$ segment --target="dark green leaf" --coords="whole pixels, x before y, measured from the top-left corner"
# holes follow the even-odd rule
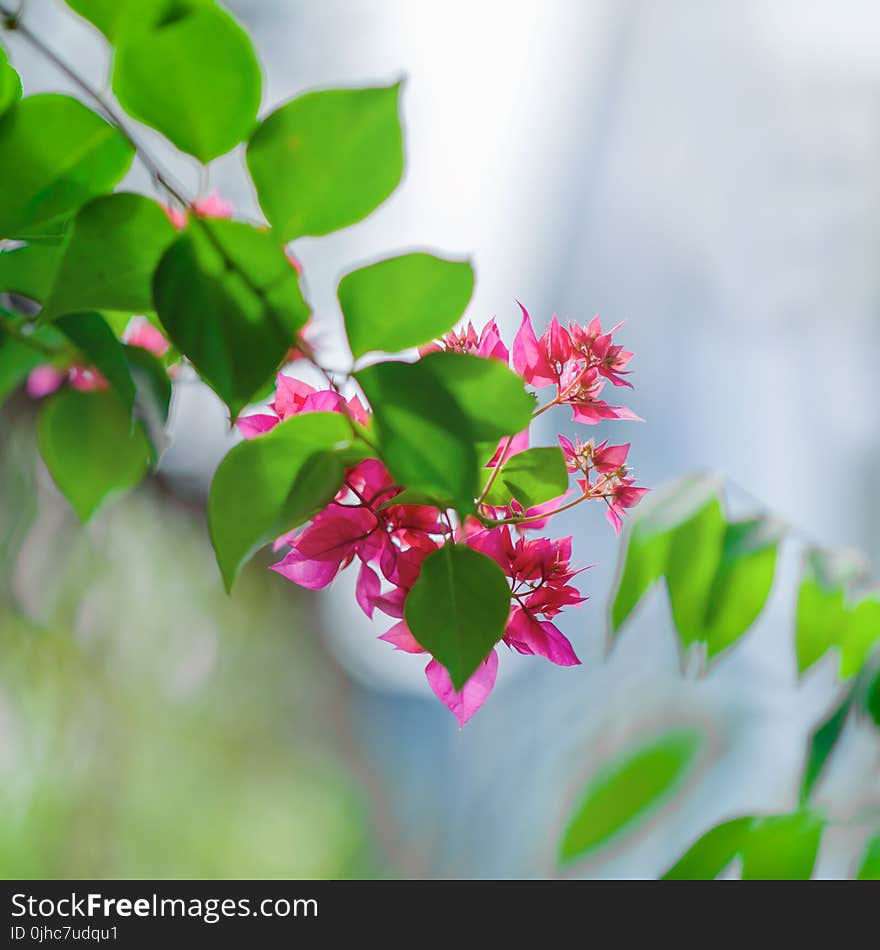
[[[43,313],[50,319],[66,312],[93,308],[136,312],[153,311],[151,280],[162,256],[177,234],[169,219],[156,202],[137,194],[118,193],[95,199],[84,206],[74,219],[68,241]]]
[[[151,460],[151,449],[142,427],[138,424],[133,427],[127,412],[114,394],[107,392],[81,392],[71,389],[63,389],[45,401],[40,413],[38,428],[39,447],[46,465],[60,491],[64,494],[82,521],[86,521],[109,494],[131,488],[140,481]]]
[[[120,41],[113,70],[113,89],[120,103],[130,115],[159,130],[181,150],[206,163],[229,151],[249,136],[255,124],[261,96],[261,76],[260,67],[248,36],[228,13],[214,6],[198,5],[196,9],[179,17],[167,18],[152,29],[126,33]]]
[[[854,700],[854,691],[850,688],[844,698],[825,721],[813,730],[808,741],[807,756],[800,794],[802,803],[807,802],[817,781],[823,772],[832,753],[842,733]]]
[[[878,833],[868,842],[863,855],[857,875],[857,880],[880,880],[880,833]]]
[[[89,364],[98,369],[118,396],[127,412],[131,413],[134,404],[135,388],[131,375],[123,346],[101,315],[95,312],[81,312],[69,314],[59,319],[54,323],[67,338],[71,340]]]
[[[510,590],[503,572],[495,562],[483,554],[463,545],[445,545],[424,559],[418,579],[408,595],[405,604],[406,622],[415,639],[447,670],[456,690],[460,690],[485,659],[503,634],[510,607]]]
[[[866,688],[864,700],[864,707],[865,711],[870,717],[878,728],[880,728],[880,669],[878,669],[868,683]]]
[[[309,315],[294,270],[270,234],[242,223],[227,221],[194,221],[164,254],[154,278],[153,293],[157,314],[172,343],[193,362],[199,372],[229,406],[233,416],[259,391],[280,364]]]
[[[20,78],[16,72],[9,63],[4,49],[0,46],[0,116],[21,99],[22,89]]]
[[[807,880],[811,877],[825,823],[821,816],[811,811],[802,811],[791,814],[754,818],[743,848],[742,880]]]
[[[477,458],[467,418],[449,393],[420,362],[412,364],[394,362],[378,363],[355,374],[372,407],[382,458],[393,476],[400,484],[466,511],[472,507],[478,484]]]
[[[670,870],[663,875],[664,880],[712,880],[718,877],[742,851],[749,831],[753,822],[752,817],[742,817],[725,822],[712,829],[697,840]]]
[[[63,248],[61,244],[44,244],[34,243],[4,252],[0,252],[0,292],[15,293],[41,304],[45,302],[50,292],[61,257]]]
[[[75,99],[63,95],[46,94],[27,97],[0,118],[0,235],[9,238],[17,237],[53,220],[73,212],[91,198],[111,190],[127,171],[133,155],[133,148],[118,131]]]
[[[563,454],[559,446],[528,449],[508,459],[503,465],[485,499],[489,505],[507,506],[514,498],[526,509],[559,497],[568,489],[569,479]]]
[[[421,374],[430,374],[453,398],[466,418],[473,442],[496,441],[504,436],[518,433],[528,428],[535,408],[534,398],[525,391],[523,380],[500,361],[456,352],[433,352],[422,358],[415,364]]]
[[[473,269],[468,262],[449,261],[424,253],[411,253],[369,265],[346,275],[339,284],[338,293],[350,345],[355,359],[371,351],[396,352],[428,342],[449,330],[462,315],[472,295],[474,283]]]
[[[212,542],[227,590],[231,589],[240,567],[260,547],[306,520],[330,501],[342,483],[344,470],[335,450],[351,440],[351,430],[344,417],[336,413],[309,413],[294,416],[257,438],[240,443],[228,453],[219,466],[212,482],[208,506],[208,516]]]
[[[146,393],[157,411],[159,420],[162,424],[167,420],[172,392],[172,388],[167,369],[163,361],[145,349],[136,346],[122,345],[130,372],[135,383],[137,391]]]
[[[398,114],[399,84],[380,88],[330,90],[305,94],[283,105],[265,119],[254,134],[247,149],[247,161],[264,214],[285,242],[306,235],[322,235],[357,222],[370,213],[391,194],[401,179],[403,167],[402,135]]]
[[[0,405],[25,381],[30,371],[46,361],[46,356],[24,343],[4,334],[0,328]]]
[[[656,493],[640,506],[632,522],[626,546],[621,550],[615,594],[612,602],[611,617],[612,631],[616,633],[643,596],[665,572],[671,538],[675,528],[692,517],[721,491],[717,477],[701,473],[683,477],[666,488]]]
[[[663,804],[676,791],[680,790],[702,747],[702,735],[694,730],[674,730],[662,734],[639,748],[603,765],[588,781],[567,824],[559,845],[559,862],[563,865],[582,859],[605,844],[631,830]]]

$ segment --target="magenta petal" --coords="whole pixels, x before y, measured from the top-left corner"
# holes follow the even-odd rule
[[[356,585],[356,601],[366,615],[372,619],[375,608],[375,600],[380,596],[381,584],[379,577],[365,562],[360,569]]]
[[[272,570],[282,575],[292,582],[307,589],[316,590],[324,588],[334,579],[340,568],[340,562],[330,561],[311,560],[301,555],[295,549],[279,562],[271,566]]]
[[[540,621],[524,610],[517,608],[512,611],[505,630],[504,640],[520,653],[542,656],[554,663],[563,666],[572,666],[580,663],[569,641],[555,625],[548,621]]]
[[[483,704],[494,686],[497,674],[498,662],[497,654],[494,649],[467,681],[460,692],[455,691],[447,670],[435,660],[431,660],[425,671],[428,682],[434,692],[438,697],[456,717],[461,728]]]
[[[413,636],[405,622],[402,620],[393,626],[384,634],[378,638],[393,645],[395,649],[412,654],[421,654],[427,652],[418,643]]]
[[[32,370],[28,376],[26,387],[29,396],[36,399],[44,397],[57,390],[65,380],[65,373],[58,370],[52,366],[47,364],[38,366]]]
[[[247,416],[239,417],[236,422],[237,427],[245,439],[252,439],[272,429],[280,422],[277,416],[266,414],[253,414]]]
[[[520,327],[514,339],[513,356],[513,362],[516,372],[523,377],[526,382],[539,388],[555,383],[553,371],[546,354],[536,338],[529,314],[525,307],[518,302],[523,315]]]

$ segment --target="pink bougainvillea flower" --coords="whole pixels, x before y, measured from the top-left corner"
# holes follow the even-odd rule
[[[200,217],[218,219],[227,219],[231,218],[235,210],[233,205],[215,190],[205,195],[195,199],[192,204],[193,209]]]
[[[616,480],[615,484],[604,494],[607,505],[606,517],[618,535],[622,528],[622,517],[626,509],[635,507],[650,489],[635,486],[632,478],[624,477]]]
[[[606,420],[619,420],[644,421],[626,407],[610,405],[598,397],[605,385],[605,379],[601,377],[597,368],[570,362],[564,369],[560,378],[560,402],[571,406],[573,411],[573,421],[592,426]]]
[[[458,331],[450,331],[437,341],[418,348],[419,354],[423,356],[431,352],[446,351],[466,353],[489,359],[496,359],[507,364],[509,360],[509,352],[502,340],[494,317],[484,327],[478,336],[472,322],[468,322],[467,326]]]
[[[461,729],[485,702],[496,681],[498,662],[497,654],[494,649],[467,681],[460,691],[456,691],[446,669],[435,660],[431,660],[425,670],[428,681],[433,691],[455,716]]]
[[[590,362],[595,364],[599,373],[617,386],[633,387],[630,383],[622,378],[625,368],[632,358],[634,354],[613,343],[613,334],[624,324],[620,323],[606,333],[602,332],[600,321],[596,316],[585,329],[574,323],[570,324],[571,339],[576,350]]]
[[[48,364],[44,364],[36,367],[29,373],[26,385],[26,390],[29,396],[36,399],[42,398],[56,391],[63,384],[67,377],[66,373]]]
[[[500,461],[506,462],[512,457],[525,451],[529,448],[529,430],[527,429],[509,438],[505,437],[500,440],[494,454],[487,464],[486,468],[493,468],[497,466]]]
[[[158,357],[164,356],[170,348],[170,344],[161,331],[143,316],[136,316],[130,321],[123,334],[122,339],[124,343],[144,349]]]
[[[540,388],[557,383],[559,375],[552,363],[544,345],[536,337],[529,313],[523,304],[517,302],[523,314],[521,324],[514,339],[513,354],[513,364],[516,371],[528,384]]]
[[[109,389],[109,384],[105,378],[99,371],[92,367],[84,367],[74,366],[69,370],[68,381],[71,387],[79,391],[88,392]]]

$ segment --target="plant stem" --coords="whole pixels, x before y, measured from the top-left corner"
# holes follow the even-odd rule
[[[0,312],[0,328],[8,336],[49,357],[54,358],[63,352],[63,348],[57,348],[40,340],[34,338],[32,334],[26,333],[15,319],[11,317],[4,312]]]

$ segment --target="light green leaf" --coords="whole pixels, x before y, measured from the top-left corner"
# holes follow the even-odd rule
[[[0,235],[9,238],[22,236],[65,215],[71,214],[92,197],[110,191],[126,172],[132,160],[133,148],[120,133],[103,119],[73,98],[60,95],[44,94],[28,97],[6,112],[0,120]]]
[[[77,348],[90,364],[100,371],[117,395],[128,414],[132,412],[135,396],[135,387],[129,368],[124,348],[100,313],[90,311],[69,314],[55,321],[55,325]]]
[[[200,5],[207,5],[214,0],[66,0],[68,6],[97,27],[111,43],[115,42],[132,33],[147,31],[166,19],[178,17],[184,12]]]
[[[350,345],[355,359],[371,351],[396,352],[426,343],[450,330],[464,312],[473,292],[474,276],[470,263],[446,260],[424,253],[412,253],[381,261],[354,271],[345,276],[339,284],[338,293]]]
[[[152,277],[164,252],[175,239],[176,232],[169,219],[156,202],[137,194],[119,193],[93,199],[77,212],[44,312],[48,320],[70,311],[89,309],[104,309],[134,312],[154,310],[151,285]]]
[[[605,764],[588,781],[567,824],[559,845],[559,863],[565,865],[584,858],[601,847],[631,831],[679,791],[695,763],[703,744],[701,733],[693,730],[673,730],[656,737],[641,747]]]
[[[9,251],[0,251],[0,292],[15,293],[42,305],[45,301],[52,287],[63,249],[62,244],[46,244],[34,243],[19,247]]]
[[[212,482],[208,506],[208,517],[212,542],[226,588],[230,590],[243,563],[260,547],[306,520],[331,500],[343,482],[344,470],[335,450],[347,445],[351,438],[351,430],[344,417],[337,413],[307,413],[294,416],[257,438],[240,443],[227,454],[220,464]]]
[[[741,817],[722,823],[709,831],[696,841],[671,869],[662,876],[664,880],[712,880],[718,877],[742,851],[749,831],[753,822],[752,817]]]
[[[399,484],[466,511],[472,507],[478,484],[477,456],[468,420],[453,398],[431,373],[425,370],[423,360],[413,364],[394,362],[379,363],[359,371],[356,376],[373,409],[375,427],[383,460]]]
[[[880,880],[880,833],[878,833],[868,842],[863,855],[857,875],[857,880]]]
[[[456,690],[460,690],[488,655],[503,634],[510,607],[510,590],[503,572],[492,559],[466,546],[448,544],[429,555],[423,562],[418,579],[408,595],[405,604],[406,622],[415,639],[447,670]]]
[[[528,449],[513,456],[504,463],[485,499],[488,504],[498,506],[507,506],[513,498],[527,509],[559,497],[569,488],[569,478],[563,453],[558,446],[544,448],[540,447]]]
[[[402,135],[398,113],[399,83],[389,87],[333,90],[308,93],[285,104],[269,115],[254,133],[247,150],[247,161],[264,214],[285,242],[305,235],[319,236],[352,224],[367,216],[395,190],[403,171]]]
[[[683,477],[665,488],[655,493],[642,503],[632,521],[626,546],[621,550],[615,594],[612,601],[611,616],[612,631],[616,633],[642,598],[666,570],[670,541],[675,528],[692,517],[720,493],[720,482],[715,476],[701,473]]]
[[[742,880],[809,880],[812,874],[825,824],[824,820],[818,813],[804,810],[787,815],[778,815],[755,818],[749,831],[743,850]]]
[[[138,483],[147,469],[151,458],[151,449],[141,424],[132,425],[128,414],[118,398],[110,392],[81,392],[71,389],[63,389],[46,400],[41,409],[38,425],[38,442],[43,459],[54,481],[82,521],[87,521],[104,499],[113,493],[128,489]]]
[[[182,150],[205,162],[223,155],[249,136],[255,125],[261,97],[261,76],[260,67],[248,35],[228,13],[214,6],[198,5],[196,9],[180,17],[168,18],[150,30],[124,33],[117,50],[113,73],[113,89],[123,108],[135,118],[157,129]]]
[[[847,597],[850,586],[864,570],[859,561],[847,554],[837,554],[816,549],[806,551],[798,594],[795,639],[799,673],[803,673],[824,656],[827,651],[842,641],[850,618]]]
[[[841,628],[840,643],[840,677],[845,679],[855,675],[861,671],[873,650],[880,642],[880,596],[876,593],[863,598],[850,610],[845,623]]]
[[[283,359],[309,315],[295,272],[271,234],[239,222],[194,220],[165,253],[154,276],[153,295],[158,317],[173,344],[190,359],[202,376],[229,406],[233,416],[265,385]]]
[[[22,89],[20,78],[17,73],[9,63],[5,50],[0,46],[0,116],[21,99]]]

